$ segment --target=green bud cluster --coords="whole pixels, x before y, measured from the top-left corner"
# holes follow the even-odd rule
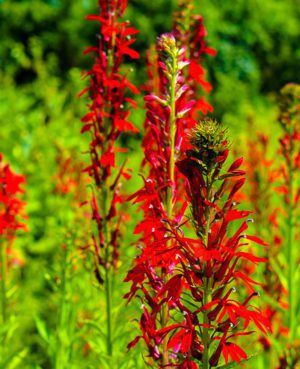
[[[190,140],[193,149],[189,151],[189,155],[195,157],[200,160],[207,169],[212,168],[216,163],[216,159],[222,155],[229,147],[229,146],[226,134],[228,132],[223,128],[221,124],[214,120],[210,119],[209,120],[201,121],[197,124],[195,128],[191,131]]]

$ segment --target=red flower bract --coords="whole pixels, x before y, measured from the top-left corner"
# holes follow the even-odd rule
[[[19,229],[27,230],[26,227],[22,220],[26,219],[24,211],[25,204],[20,198],[19,200],[19,195],[24,193],[24,190],[20,186],[25,183],[25,177],[20,175],[15,174],[12,170],[9,165],[4,163],[3,160],[2,154],[0,154],[0,235],[10,239],[14,238],[15,232]]]

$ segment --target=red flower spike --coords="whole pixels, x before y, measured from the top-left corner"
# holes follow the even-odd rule
[[[144,180],[144,187],[128,198],[136,203],[140,203],[140,207],[144,214],[144,219],[136,226],[135,233],[140,234],[141,254],[136,260],[136,264],[128,274],[125,280],[132,281],[131,291],[125,296],[130,299],[137,293],[143,293],[143,303],[149,305],[149,315],[152,325],[142,325],[143,337],[147,344],[150,356],[162,366],[176,362],[168,348],[168,337],[174,334],[179,326],[167,324],[169,319],[169,311],[175,308],[186,284],[183,274],[177,273],[173,274],[177,264],[178,248],[174,241],[174,235],[180,233],[180,226],[187,206],[185,201],[181,198],[179,190],[182,186],[183,178],[174,164],[181,152],[183,132],[187,129],[187,117],[194,103],[189,99],[190,93],[189,87],[184,84],[183,73],[187,64],[183,51],[178,48],[173,34],[166,34],[159,37],[157,48],[159,55],[157,62],[159,81],[159,87],[157,91],[150,91],[145,100],[147,110],[146,127],[146,135],[143,142],[145,157],[143,165],[148,165],[149,171],[148,178]],[[180,348],[185,351],[189,351],[192,344],[193,329],[187,328],[185,344]],[[182,327],[186,326],[189,322],[183,322]],[[165,317],[160,314],[164,310]]]
[[[299,140],[300,134],[300,84],[289,83],[281,89],[279,104],[279,115],[278,120],[282,128],[282,132],[279,142],[279,148],[278,152],[281,162],[275,178],[279,181],[279,187],[274,189],[281,195],[283,208],[280,212],[275,210],[273,217],[277,232],[273,237],[281,240],[278,246],[281,244],[285,251],[286,261],[282,262],[278,256],[280,249],[276,248],[274,251],[273,259],[279,266],[287,282],[288,292],[285,286],[280,285],[281,279],[274,273],[272,289],[270,293],[272,297],[275,295],[280,306],[288,307],[285,314],[280,315],[274,311],[275,318],[279,322],[278,326],[282,327],[276,335],[281,336],[284,331],[288,330],[288,342],[293,342],[297,336],[297,328],[295,322],[298,307],[300,303],[300,298],[297,299],[296,286],[299,285],[300,279],[296,272],[299,262],[299,251],[298,247],[299,239],[299,217],[298,202],[300,190],[299,164],[300,152],[300,144]],[[288,294],[287,301],[284,301],[284,295]],[[291,358],[288,365],[293,367]],[[280,228],[284,230],[280,235]]]
[[[4,250],[0,250],[7,256],[2,261],[8,264],[0,270],[0,280],[5,278],[2,274],[11,264],[25,264],[18,256],[13,248],[13,243],[19,230],[27,231],[27,226],[23,222],[27,217],[24,210],[26,203],[20,199],[20,196],[25,193],[21,186],[25,183],[25,177],[14,173],[8,164],[4,163],[2,154],[0,152],[0,232],[1,246]]]
[[[89,149],[90,163],[85,170],[93,181],[92,196],[89,202],[92,210],[92,219],[95,224],[96,234],[92,235],[90,247],[94,254],[95,266],[95,275],[99,283],[104,285],[106,292],[106,302],[109,312],[110,300],[110,281],[112,270],[118,269],[120,249],[121,227],[127,217],[121,209],[125,197],[120,193],[122,181],[130,179],[130,171],[125,168],[125,164],[118,166],[118,153],[125,150],[119,147],[119,138],[124,133],[135,133],[139,130],[133,125],[130,119],[130,109],[136,106],[130,95],[139,93],[138,89],[127,79],[128,72],[123,64],[125,58],[137,59],[140,55],[132,48],[135,39],[130,37],[138,32],[131,26],[129,21],[121,20],[128,2],[124,0],[98,0],[99,13],[87,16],[87,20],[94,21],[99,30],[96,45],[87,48],[84,53],[93,57],[93,67],[83,75],[89,80],[89,85],[79,94],[88,96],[88,112],[82,119],[83,126],[81,130],[82,134],[89,135],[90,139]],[[107,355],[111,356],[113,352],[113,347],[111,320],[108,315],[107,320]]]
[[[181,0],[179,3],[179,8],[174,17],[174,31],[181,47],[185,50],[189,60],[189,64],[186,75],[188,85],[193,94],[192,96],[197,102],[189,113],[190,123],[187,127],[191,128],[194,126],[193,119],[199,118],[199,113],[205,115],[213,110],[210,104],[207,103],[204,97],[199,98],[199,92],[203,96],[203,91],[208,94],[212,89],[212,87],[206,79],[206,72],[202,65],[203,55],[208,54],[213,56],[217,53],[211,48],[207,47],[205,39],[207,34],[202,17],[198,15],[193,15],[193,3],[189,0]]]
[[[228,340],[233,336],[227,334],[232,327],[240,330],[236,336],[248,334],[246,330],[251,321],[257,328],[265,333],[270,330],[270,325],[267,319],[255,308],[248,306],[248,301],[258,293],[254,293],[242,304],[232,298],[235,288],[229,288],[230,283],[236,278],[240,279],[253,290],[253,285],[261,285],[237,269],[238,259],[246,259],[256,264],[267,261],[266,259],[258,257],[249,252],[240,251],[240,248],[247,246],[247,240],[266,246],[265,242],[254,236],[242,234],[249,228],[246,220],[242,223],[234,235],[229,238],[227,234],[229,226],[233,227],[233,222],[247,217],[252,213],[247,211],[240,211],[235,207],[234,198],[244,183],[244,178],[232,179],[221,173],[228,154],[227,141],[221,126],[212,121],[206,121],[199,124],[192,133],[191,138],[192,149],[187,150],[187,158],[180,161],[177,165],[179,169],[187,178],[187,193],[192,208],[193,220],[196,232],[204,247],[211,255],[208,259],[203,251],[184,253],[185,246],[180,238],[176,236],[179,246],[177,253],[183,259],[185,280],[189,281],[187,274],[198,270],[201,281],[197,286],[189,286],[191,293],[190,298],[195,304],[201,302],[202,307],[193,311],[193,322],[202,323],[202,342],[203,348],[201,358],[202,363],[205,367],[209,361],[211,366],[218,366],[222,352],[226,364],[231,360],[239,363],[248,356],[238,345]],[[217,329],[222,334],[219,338],[221,342],[216,351],[209,358],[205,352],[212,339],[207,337],[215,335],[212,322],[216,321]],[[234,173],[241,164],[243,159],[238,159],[229,168],[227,172]],[[222,191],[219,196],[214,196],[218,191],[214,182],[223,177]],[[191,292],[195,288],[203,292],[197,294]],[[223,207],[218,204],[224,202],[223,198],[227,199]],[[240,321],[244,321],[244,326],[236,324]],[[239,171],[237,175],[241,177],[243,172]],[[212,295],[212,289],[219,293]],[[189,316],[185,310],[185,320]],[[212,256],[213,252],[217,253],[217,257]],[[194,178],[201,178],[197,183]],[[218,177],[214,174],[218,172]]]
[[[243,304],[233,299],[235,288],[229,287],[232,281],[239,279],[251,288],[253,284],[259,284],[237,269],[239,259],[246,259],[256,264],[267,261],[239,249],[248,245],[248,240],[265,245],[258,237],[242,234],[249,228],[246,219],[230,238],[227,233],[232,222],[245,219],[251,212],[238,210],[233,199],[244,183],[244,178],[233,179],[224,177],[222,191],[219,196],[213,196],[218,190],[215,183],[223,176],[222,169],[228,155],[227,142],[224,131],[215,121],[205,121],[193,131],[190,148],[187,152],[187,157],[177,163],[177,167],[187,179],[187,192],[193,215],[193,221],[198,239],[186,238],[179,224],[168,218],[163,197],[167,193],[159,191],[167,189],[166,185],[157,186],[161,179],[153,176],[160,172],[153,169],[153,175],[145,183],[145,187],[135,195],[137,201],[141,201],[146,218],[138,228],[143,232],[142,240],[143,244],[142,255],[138,258],[136,267],[128,274],[127,279],[133,281],[132,289],[128,295],[129,299],[141,289],[145,294],[145,300],[151,308],[151,313],[147,313],[149,324],[142,324],[143,336],[148,346],[150,355],[164,367],[163,354],[165,341],[168,354],[169,366],[180,367],[187,365],[194,365],[194,360],[218,365],[222,352],[225,362],[230,360],[240,362],[247,357],[244,351],[228,339],[252,333],[245,331],[251,322],[264,333],[271,330],[269,322],[257,309],[248,305],[250,299],[258,294],[254,292]],[[161,311],[165,311],[167,305],[168,311],[176,310],[176,324],[165,325],[161,318]],[[220,344],[211,357],[207,357],[208,346],[213,339],[216,329],[220,334]],[[233,172],[239,167],[241,159],[230,167]],[[198,326],[202,326],[200,338],[194,332]],[[229,334],[232,327],[239,330],[235,336]],[[156,298],[151,298],[147,290]],[[200,308],[190,308],[200,304]],[[165,280],[167,271],[170,276]],[[168,157],[162,159],[167,163]],[[155,130],[155,134],[159,134],[159,130]],[[177,204],[173,199],[173,207]],[[243,176],[239,171],[238,176]],[[245,323],[237,325],[241,321]]]
[[[24,193],[24,191],[21,187],[25,182],[25,177],[20,175],[15,174],[11,169],[9,165],[4,163],[2,154],[0,154],[0,237],[4,237],[11,241],[14,239],[17,230],[20,229],[27,230],[26,225],[21,221],[27,218],[24,212],[25,204],[22,200],[19,199],[19,195]]]
[[[99,5],[100,14],[90,15],[85,19],[99,22],[100,32],[101,37],[97,46],[88,47],[84,53],[93,53],[94,63],[90,71],[84,74],[89,80],[90,85],[83,90],[80,95],[89,93],[90,104],[88,105],[89,111],[82,119],[83,125],[81,133],[91,135],[90,150],[91,164],[85,169],[94,180],[96,193],[91,203],[93,210],[93,218],[97,223],[99,236],[94,239],[103,239],[104,227],[109,228],[108,237],[104,242],[110,252],[102,252],[108,257],[103,264],[107,269],[112,265],[118,265],[115,259],[119,253],[116,248],[120,234],[121,214],[117,209],[116,204],[122,202],[119,194],[121,178],[128,180],[130,176],[123,166],[117,169],[116,160],[116,153],[125,150],[116,148],[119,136],[124,132],[139,132],[129,120],[130,112],[127,108],[127,103],[134,107],[128,95],[129,91],[140,93],[121,72],[123,59],[125,54],[134,59],[140,56],[131,47],[135,40],[127,37],[139,32],[132,27],[128,21],[124,22],[120,21],[126,7],[126,1],[116,0],[100,0]]]

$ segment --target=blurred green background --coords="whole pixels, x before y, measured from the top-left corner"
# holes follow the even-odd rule
[[[28,176],[28,191],[33,190],[29,211],[32,224],[31,230],[38,240],[45,229],[45,218],[40,216],[50,211],[46,195],[54,185],[52,179],[57,171],[57,154],[61,151],[76,153],[78,160],[84,160],[88,137],[79,134],[81,126],[80,119],[85,111],[85,100],[77,97],[78,92],[85,87],[85,82],[81,77],[81,72],[91,67],[91,59],[82,53],[85,47],[95,44],[98,30],[96,22],[86,22],[84,16],[97,12],[97,0],[0,0],[0,27],[1,32],[0,55],[0,150],[16,170]],[[280,88],[287,82],[300,82],[300,0],[237,0],[233,2],[228,0],[194,0],[195,13],[203,15],[208,33],[207,40],[209,45],[217,50],[217,57],[205,57],[204,64],[213,87],[213,91],[208,98],[214,107],[213,116],[228,125],[233,135],[245,135],[248,118],[267,131],[272,131],[276,113],[276,99]],[[141,53],[141,59],[132,65],[135,71],[129,76],[138,87],[146,81],[145,65],[145,52],[160,33],[170,31],[172,26],[172,13],[176,8],[177,0],[130,0],[126,16],[140,32],[134,47]],[[140,161],[138,147],[141,134],[132,139],[123,138],[132,150],[133,166],[137,169]],[[132,113],[135,126],[142,127],[144,114],[140,95],[140,108]]]
[[[194,0],[196,12],[203,15],[208,32],[208,43],[218,51],[218,56],[207,61],[210,79],[214,86],[213,101],[216,117],[225,119],[225,123],[241,126],[240,118],[244,118],[246,111],[258,104],[268,104],[286,82],[299,82],[300,45],[300,5],[299,0],[237,0],[233,2],[228,0]],[[64,1],[54,0],[43,1],[39,0],[26,1],[0,0],[0,14],[1,34],[0,58],[2,90],[7,98],[3,104],[17,109],[22,102],[10,102],[7,91],[15,88],[16,93],[24,94],[22,108],[30,110],[30,102],[24,103],[26,99],[32,98],[31,104],[35,104],[35,112],[40,108],[43,112],[43,119],[48,123],[62,115],[74,113],[79,104],[74,98],[79,82],[78,73],[89,66],[90,60],[82,55],[83,47],[94,43],[97,30],[95,24],[90,24],[83,19],[85,15],[96,11],[97,0]],[[152,2],[144,0],[131,0],[126,15],[140,31],[136,46],[143,56],[144,52],[160,33],[171,30],[172,10],[176,10],[176,0],[157,0]],[[142,83],[145,78],[143,57],[138,63],[138,82]],[[70,102],[72,109],[66,108]],[[62,85],[65,96],[62,98]]]
[[[20,327],[15,319],[19,339],[11,333],[19,360],[2,368],[28,368],[52,367],[51,359],[57,338],[49,333],[56,323],[55,310],[62,293],[59,284],[54,283],[56,277],[61,275],[61,265],[64,255],[61,251],[62,243],[73,243],[74,214],[70,205],[72,200],[67,196],[60,196],[55,193],[55,177],[61,168],[62,161],[70,155],[76,163],[86,160],[84,153],[88,146],[87,137],[80,135],[80,118],[84,115],[86,101],[76,96],[86,85],[80,74],[91,66],[91,58],[82,55],[83,48],[96,42],[97,24],[83,20],[87,14],[97,12],[97,0],[0,0],[0,28],[1,32],[0,55],[0,150],[14,170],[27,176],[26,196],[30,233],[20,236],[15,246],[28,267],[16,271],[16,280],[22,280],[22,288],[13,291],[13,299],[25,302],[16,306],[15,315],[21,314],[23,322]],[[208,78],[214,86],[209,99],[214,107],[213,116],[225,123],[236,137],[248,134],[247,122],[251,117],[262,130],[272,132],[276,114],[276,99],[280,88],[287,82],[300,82],[300,0],[195,0],[195,12],[203,15],[208,33],[208,44],[217,50],[218,56],[205,58],[204,65],[208,72]],[[130,0],[126,16],[139,31],[135,47],[141,54],[141,59],[135,63],[131,78],[138,87],[145,83],[145,52],[160,33],[170,31],[172,26],[172,13],[176,8],[176,0]],[[95,307],[93,300],[98,292],[85,289],[86,283],[94,283],[88,273],[81,271],[72,275],[72,287],[81,298],[81,304],[92,311]],[[141,156],[138,146],[142,135],[138,135],[134,138],[124,138],[131,152],[131,166],[138,172]],[[140,97],[140,108],[131,115],[136,126],[142,127],[144,114]],[[125,259],[130,263],[132,251]],[[22,345],[25,336],[28,347]],[[133,241],[128,238],[127,247]],[[74,336],[68,331],[66,337]],[[132,187],[138,186],[135,179]]]

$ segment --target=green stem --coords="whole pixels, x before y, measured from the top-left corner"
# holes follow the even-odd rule
[[[111,293],[110,272],[108,268],[106,268],[105,275],[105,291],[106,301],[107,329],[107,338],[106,336],[107,342],[107,355],[112,356],[113,349],[112,338],[112,329],[111,308],[112,304]]]
[[[59,313],[59,317],[57,331],[57,344],[58,346],[56,351],[55,364],[55,369],[65,369],[66,360],[63,358],[68,348],[64,346],[64,342],[61,338],[65,329],[65,317],[67,305],[67,297],[66,299],[67,291],[67,279],[68,259],[68,255],[69,247],[70,246],[66,245],[66,249],[64,251],[64,255],[62,267],[62,280],[60,306]]]
[[[107,212],[107,192],[106,188],[102,188],[103,202],[102,204],[103,208],[103,229],[104,233],[105,253],[105,289],[106,309],[106,313],[107,333],[106,337],[107,355],[112,356],[113,349],[112,338],[112,308],[111,285],[111,279],[110,266],[109,255],[110,257],[109,248],[109,241],[108,226],[106,218]]]
[[[177,69],[177,61],[174,57],[172,66],[173,70],[171,82],[170,97],[170,162],[169,173],[172,184],[174,183],[175,175],[175,149],[176,127],[176,103],[175,99],[176,89],[176,77],[178,72]],[[173,193],[172,188],[169,187],[168,206],[168,215],[171,216],[172,214],[172,203]]]
[[[288,195],[289,199],[288,206],[288,217],[287,221],[288,231],[287,235],[288,267],[288,284],[289,306],[289,312],[288,323],[290,339],[293,342],[295,329],[294,325],[295,317],[294,284],[294,267],[295,259],[294,261],[293,240],[293,228],[294,208],[293,191],[294,183],[293,156],[293,139],[292,135],[293,133],[291,127],[290,138],[289,163],[288,164],[288,176],[289,180],[288,187]]]
[[[4,326],[7,320],[7,301],[6,286],[7,266],[6,247],[4,242],[0,242],[0,249],[1,247],[0,254],[0,260],[1,266],[0,270],[1,286],[1,317],[2,325]],[[6,339],[6,335],[5,330],[1,337],[0,346],[0,361],[4,360],[5,349],[6,343],[5,344]]]
[[[209,328],[205,327],[203,327],[203,331],[202,338],[204,348],[203,351],[202,364],[203,362],[203,369],[209,369],[209,359],[210,339]],[[211,279],[207,278],[206,277],[204,290],[203,303],[204,305],[210,302],[211,302],[212,297],[211,284]],[[208,325],[209,321],[208,316],[209,310],[205,310],[203,314],[203,324]]]
[[[6,281],[7,267],[6,262],[7,264],[6,255],[6,248],[3,242],[0,244],[1,250],[1,261],[0,259],[1,267],[1,312],[2,322],[3,326],[6,322],[7,318],[7,305],[6,286]]]
[[[105,266],[104,264],[105,272],[105,290],[106,312],[106,348],[108,356],[112,356],[113,351],[112,334],[112,303],[111,286],[112,282],[111,277],[111,267],[109,259],[110,254],[109,249],[110,244],[109,239],[109,231],[107,222],[106,218],[107,214],[107,184],[102,184],[102,213],[104,238],[105,260]],[[112,40],[111,47],[108,51],[108,74],[112,73],[112,69],[114,64],[114,51],[116,39],[116,35],[114,31],[112,35]],[[110,125],[110,121],[104,118],[106,124],[104,126],[104,134],[106,138],[108,135]],[[111,113],[111,105],[109,100],[107,109],[109,114]],[[110,20],[113,25],[115,21],[114,14]],[[105,146],[103,151],[105,153]]]
[[[177,60],[174,56],[172,66],[172,74],[170,86],[170,152],[169,173],[169,177],[171,184],[167,190],[167,195],[166,204],[168,219],[171,219],[173,214],[173,187],[175,176],[175,149],[176,127],[176,103],[175,99],[176,89],[176,78],[178,71]],[[167,346],[168,342],[168,337],[166,337],[163,342],[163,355],[162,362],[164,366],[170,365]],[[165,327],[167,325],[169,313],[169,309],[167,304],[165,304],[162,314],[162,327]]]
[[[203,369],[209,369],[209,361],[210,357],[209,355],[211,339],[210,340],[209,328],[204,326],[203,328],[202,341],[204,347],[203,350],[203,354],[202,359]],[[213,280],[210,278],[205,278],[204,281],[203,302],[203,306],[212,301],[212,286]],[[205,220],[206,222],[204,230],[204,234],[203,239],[205,247],[208,248],[208,240],[210,227],[210,223],[211,211],[210,207],[206,207],[205,214]],[[206,180],[207,190],[207,197],[211,202],[211,186],[212,188],[211,180],[211,176],[209,173]],[[203,311],[203,324],[208,325],[209,321],[208,315],[211,309],[208,309]]]
[[[110,74],[111,73],[114,61],[115,46],[116,40],[116,33],[114,32],[113,31],[112,36],[111,46],[108,50],[108,74]],[[115,15],[111,16],[110,17],[111,26],[113,27],[113,26],[115,22]]]

